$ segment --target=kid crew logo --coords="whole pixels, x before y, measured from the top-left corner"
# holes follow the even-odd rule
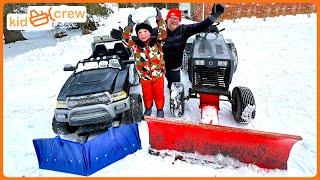
[[[14,14],[12,13],[7,15],[7,29],[10,30],[48,30],[53,29],[53,22],[76,22],[81,23],[86,22],[87,18],[87,11],[85,6],[29,6],[27,10],[27,14]]]

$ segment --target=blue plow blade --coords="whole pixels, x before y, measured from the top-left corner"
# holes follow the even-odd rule
[[[136,123],[131,124],[116,128],[109,128],[108,131],[94,138],[83,144],[80,143],[62,139],[58,136],[52,138],[34,139],[33,142],[37,156],[40,169],[45,169],[69,173],[86,176],[90,175],[107,166],[125,157],[126,156],[135,152],[139,149],[141,149],[141,142],[139,135],[138,127]]]

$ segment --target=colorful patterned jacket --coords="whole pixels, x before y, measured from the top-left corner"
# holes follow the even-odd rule
[[[145,80],[155,80],[160,77],[162,77],[165,72],[165,63],[163,59],[163,52],[162,48],[163,44],[163,40],[167,37],[167,30],[165,21],[161,18],[157,19],[157,23],[159,31],[158,32],[157,37],[151,37],[148,46],[145,45],[145,43],[138,39],[134,41],[131,37],[133,27],[129,26],[125,27],[122,37],[125,44],[133,50],[134,54],[135,64],[139,77]]]

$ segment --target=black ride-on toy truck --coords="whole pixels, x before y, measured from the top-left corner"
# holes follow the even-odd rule
[[[115,40],[105,36],[103,37],[96,37],[92,44],[93,53],[89,58],[80,60],[75,67],[67,63],[64,67],[64,71],[74,71],[65,83],[59,93],[52,123],[52,128],[55,133],[65,135],[73,133],[83,134],[107,129],[112,126],[117,126],[124,122],[137,122],[142,120],[142,100],[140,94],[129,94],[131,84],[128,77],[132,74],[129,67],[133,62],[130,51],[124,45],[121,41]]]
[[[232,104],[232,112],[236,121],[240,123],[249,123],[255,116],[256,107],[254,97],[250,89],[246,87],[238,86],[233,88],[232,93],[229,90],[229,86],[232,80],[234,74],[237,68],[238,60],[237,51],[232,40],[225,40],[220,32],[225,29],[220,30],[216,27],[219,23],[211,26],[208,31],[197,34],[193,40],[189,40],[192,44],[186,47],[191,48],[186,51],[190,53],[185,56],[186,58],[183,67],[188,70],[189,79],[192,85],[192,86],[189,90],[189,95],[185,98],[184,95],[184,86],[180,83],[173,83],[171,90],[171,100],[170,105],[171,111],[174,116],[182,116],[184,113],[184,100],[191,98],[197,98],[200,94],[200,106],[201,110],[207,105],[214,106],[219,111],[219,96],[226,96],[228,101]]]

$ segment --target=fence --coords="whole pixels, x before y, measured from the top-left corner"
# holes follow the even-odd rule
[[[253,17],[262,18],[280,16],[302,14],[307,14],[316,13],[316,5],[309,3],[244,3],[232,4],[228,3],[230,4],[225,4],[226,8],[225,12],[220,18],[220,20],[229,19],[235,19],[243,17]],[[193,20],[199,21],[203,19],[203,14],[205,14],[205,17],[211,13],[212,4],[208,4],[196,3],[194,6],[194,13]],[[204,11],[202,10],[204,6]]]

